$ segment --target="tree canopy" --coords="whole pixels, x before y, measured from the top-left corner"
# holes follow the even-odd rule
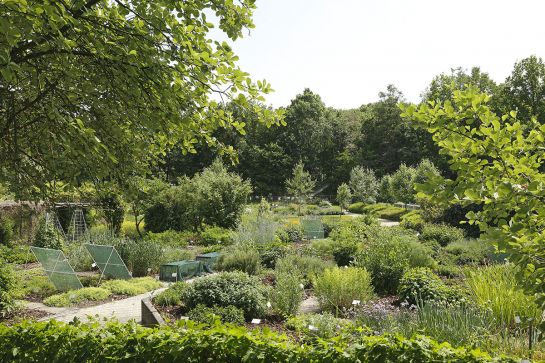
[[[219,151],[233,154],[233,149],[223,145],[212,134],[219,128],[230,128],[244,134],[244,123],[235,119],[231,111],[219,105],[228,101],[242,108],[252,109],[266,126],[280,122],[277,114],[253,101],[263,101],[263,94],[272,90],[266,81],[253,82],[236,64],[237,58],[228,43],[213,41],[209,32],[215,25],[233,41],[241,37],[245,28],[252,28],[253,0],[176,1],[172,0],[68,0],[64,1],[1,1],[0,6],[0,149],[0,177],[13,187],[21,198],[47,198],[60,180],[67,185],[78,185],[87,180],[122,178],[127,175],[144,172],[175,143],[183,154],[195,152],[199,143],[217,146]]]

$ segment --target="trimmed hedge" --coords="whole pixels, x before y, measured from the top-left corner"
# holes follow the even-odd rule
[[[97,322],[89,324],[71,324],[52,321],[33,323],[26,322],[10,327],[0,325],[0,362],[104,362],[108,361],[131,362],[272,362],[413,362],[497,362],[514,363],[518,361],[508,358],[491,358],[488,354],[475,349],[454,348],[447,343],[440,344],[424,336],[407,339],[397,335],[363,336],[350,345],[343,340],[317,340],[317,344],[295,344],[286,337],[266,329],[250,331],[244,328],[216,323],[211,326],[181,321],[175,326],[166,326],[150,329],[131,323],[124,324],[111,322],[104,327]]]

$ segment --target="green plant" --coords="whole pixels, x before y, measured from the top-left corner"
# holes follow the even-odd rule
[[[186,247],[189,243],[189,241],[194,239],[193,237],[194,233],[183,231],[181,232],[173,230],[167,230],[162,232],[156,233],[152,232],[148,232],[145,237],[148,240],[164,247]]]
[[[491,310],[496,323],[500,328],[513,327],[516,317],[525,318],[530,318],[536,321],[541,321],[541,312],[534,297],[526,295],[522,289],[516,278],[516,268],[512,265],[497,265],[473,269],[468,271],[466,282],[472,298],[479,306]]]
[[[293,168],[292,177],[291,179],[286,180],[286,187],[288,194],[293,196],[297,199],[299,206],[299,213],[301,210],[301,205],[305,200],[309,198],[310,194],[316,185],[316,181],[312,177],[309,172],[305,171],[303,162],[299,161]]]
[[[399,300],[406,302],[413,305],[420,304],[424,304],[429,301],[446,302],[454,303],[459,302],[462,298],[461,294],[454,288],[446,285],[443,281],[428,268],[421,267],[407,270],[404,274],[400,281],[398,292]]]
[[[349,321],[337,318],[328,312],[320,314],[303,314],[289,318],[286,323],[287,328],[301,334],[308,339],[312,340],[317,337],[324,339],[329,339],[339,335],[341,330],[351,325]]]
[[[99,301],[107,299],[111,295],[110,291],[104,288],[98,287],[85,287],[80,289],[68,291],[64,293],[53,295],[45,299],[44,299],[43,303],[48,306],[61,307],[67,307],[90,301]]]
[[[62,249],[64,243],[63,238],[58,232],[55,227],[52,223],[48,223],[44,220],[42,220],[34,238],[33,243],[34,246],[43,248]]]
[[[403,228],[410,229],[414,230],[422,234],[422,232],[425,222],[420,211],[414,210],[402,215],[400,219],[400,224]]]
[[[114,294],[119,295],[135,296],[149,291],[154,290],[162,286],[160,282],[150,277],[144,277],[140,278],[135,278],[128,280],[112,280],[106,281],[99,286],[110,291]]]
[[[290,224],[284,228],[284,230],[286,234],[286,238],[288,238],[283,242],[295,243],[299,243],[303,241],[304,235],[302,227],[300,224]]]
[[[375,234],[365,243],[362,249],[358,254],[354,263],[356,266],[365,267],[372,277],[372,281],[376,292],[382,293],[395,294],[398,288],[399,282],[404,272],[411,267],[433,267],[435,262],[431,256],[432,252],[417,241],[415,236],[407,235],[405,231],[400,231],[391,227],[387,229],[382,228],[377,230]]]
[[[255,249],[236,246],[228,251],[223,252],[218,259],[216,264],[215,269],[221,271],[241,271],[251,275],[257,275],[261,266],[261,258],[259,252]]]
[[[6,262],[14,264],[23,264],[36,262],[36,259],[34,255],[30,250],[29,245],[19,244],[13,244],[10,246],[0,245],[0,259],[4,259]]]
[[[219,307],[217,306],[213,308],[200,304],[188,311],[187,315],[189,319],[198,322],[212,325],[216,320],[220,320],[223,323],[229,323],[241,325],[245,323],[244,313],[242,310],[234,306]]]
[[[494,249],[492,245],[489,241],[480,239],[463,239],[451,243],[443,249],[444,253],[448,255],[449,260],[456,265],[484,265],[494,254]]]
[[[431,240],[435,240],[442,246],[446,246],[454,242],[462,240],[464,236],[463,230],[458,228],[442,224],[425,224],[422,229],[420,237],[423,241]]]
[[[370,274],[364,268],[351,267],[343,268],[333,267],[335,268],[325,270],[322,275],[315,278],[314,283],[315,294],[322,309],[333,312],[337,315],[342,314],[344,310],[350,308],[354,300],[359,300],[364,303],[374,297]]]
[[[296,314],[303,299],[304,295],[304,291],[301,285],[302,280],[300,276],[296,271],[291,273],[276,273],[275,286],[271,293],[271,304],[273,309],[284,318],[286,318]]]
[[[0,259],[0,316],[3,317],[10,315],[17,309],[18,305],[16,302],[16,298],[18,297],[18,281],[14,271],[13,271],[12,267]]]
[[[231,236],[232,232],[228,229],[216,226],[205,226],[201,234],[201,238],[200,243],[206,246],[211,245],[219,244],[224,246],[232,244],[233,241]]]
[[[163,251],[160,245],[150,241],[144,240],[140,240],[138,241],[128,241],[124,244],[128,254],[127,264],[130,268],[134,277],[145,276],[149,274],[148,268],[156,272],[163,257]]]
[[[278,260],[275,267],[276,274],[292,274],[300,276],[303,284],[307,287],[312,287],[312,282],[316,276],[321,275],[325,269],[334,267],[334,264],[330,261],[325,261],[318,257],[303,255],[296,255],[290,254]]]
[[[13,220],[9,216],[5,215],[0,215],[0,245],[9,245],[11,241],[13,236],[13,232],[15,224]]]
[[[7,362],[21,359],[28,362],[53,361],[71,362],[82,361],[93,363],[111,360],[126,361],[154,361],[159,355],[162,361],[199,361],[219,362],[223,361],[274,362],[307,362],[328,360],[332,362],[367,362],[372,363],[391,362],[402,363],[419,362],[516,363],[521,360],[501,356],[492,359],[489,354],[472,347],[453,348],[449,343],[439,343],[430,338],[418,335],[411,339],[398,335],[363,335],[353,341],[339,337],[308,344],[294,341],[281,334],[265,330],[218,324],[212,326],[199,324],[191,321],[182,321],[172,325],[164,325],[154,329],[145,328],[135,323],[124,323],[110,322],[103,325],[98,322],[68,324],[55,321],[43,322],[25,322],[10,327],[0,324],[0,361]]]
[[[360,166],[356,166],[351,170],[350,175],[350,180],[349,185],[355,199],[362,202],[367,203],[374,203],[378,195],[379,182],[374,173],[372,169],[366,169]]]
[[[418,328],[425,334],[439,341],[447,341],[452,344],[461,345],[466,345],[487,346],[491,337],[493,328],[493,320],[489,311],[477,307],[473,305],[464,303],[458,304],[451,304],[445,301],[435,301],[419,305],[417,310]]]
[[[160,264],[162,264],[176,261],[191,260],[195,259],[195,254],[194,250],[183,249],[179,248],[166,247],[162,249],[162,255]],[[205,251],[201,253],[206,253]]]
[[[341,215],[343,211],[343,209],[349,208],[348,207],[352,199],[352,194],[349,186],[345,183],[343,183],[338,187],[337,192],[336,199],[341,209]]]
[[[189,310],[200,304],[205,305],[209,307],[220,306],[224,307],[232,305],[243,310],[245,318],[249,319],[263,316],[266,310],[266,291],[264,287],[257,278],[248,275],[242,272],[223,272],[214,275],[210,275],[196,280],[188,286],[183,295],[183,302]]]
[[[163,307],[168,306],[174,306],[182,304],[182,298],[185,288],[186,290],[187,284],[182,281],[178,281],[165,290],[160,293],[154,297],[153,302],[158,305]]]
[[[261,261],[262,265],[266,268],[275,268],[277,260],[283,257],[287,254],[288,250],[288,246],[286,244],[279,241],[275,241],[275,242],[258,245],[257,246],[261,257]]]
[[[42,268],[36,268],[34,269],[22,270],[17,273],[19,283],[22,296],[27,297],[31,295],[36,296],[40,298],[44,298],[55,294],[57,290],[46,275]]]

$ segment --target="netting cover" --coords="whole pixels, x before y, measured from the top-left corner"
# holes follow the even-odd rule
[[[210,252],[212,253],[202,254],[196,256],[196,260],[198,261],[202,261],[204,270],[207,272],[213,272],[214,265],[215,265],[221,253],[217,252]]]
[[[159,277],[161,281],[173,282],[187,279],[193,277],[197,276],[203,273],[203,263],[200,261],[185,260],[183,261],[178,261],[165,264],[160,266],[160,273]]]
[[[111,246],[92,244],[85,244],[86,249],[88,250],[101,273],[104,277],[108,277],[116,279],[129,279],[132,277],[125,264],[118,253],[115,247]]]
[[[323,225],[320,219],[303,219],[302,222],[305,238],[310,239],[323,239],[324,237],[324,230]]]
[[[70,264],[62,251],[53,249],[35,247],[31,247],[31,249],[36,258],[40,262],[48,277],[57,290],[65,291],[69,290],[78,289],[83,287]]]

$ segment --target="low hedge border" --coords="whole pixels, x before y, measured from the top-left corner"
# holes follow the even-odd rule
[[[209,326],[188,321],[180,321],[174,326],[163,326],[155,328],[145,328],[134,323],[109,322],[104,326],[97,322],[68,324],[55,321],[43,322],[25,322],[9,327],[0,324],[0,361],[7,362],[167,362],[175,361],[194,362],[379,362],[490,362],[514,363],[518,361],[505,357],[491,358],[487,353],[467,348],[454,348],[447,343],[438,343],[424,336],[408,339],[398,335],[364,336],[355,343],[349,345],[338,337],[331,340],[318,340],[313,345],[298,345],[288,339],[286,335],[280,335],[265,328],[251,331],[243,327],[219,323]]]

